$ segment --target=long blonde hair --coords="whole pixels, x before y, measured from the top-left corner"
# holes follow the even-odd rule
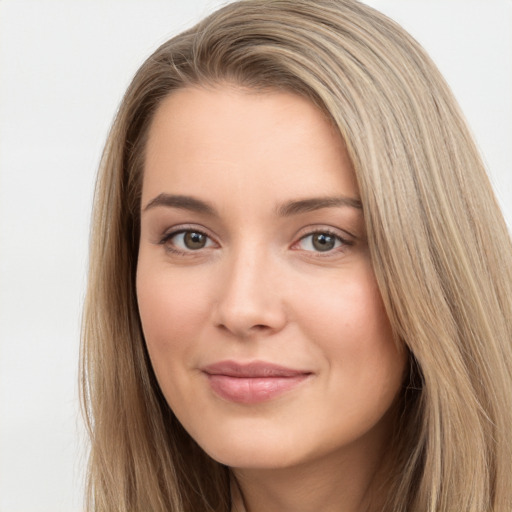
[[[374,270],[395,335],[410,351],[410,371],[401,396],[389,464],[383,512],[506,512],[512,507],[512,246],[479,155],[450,90],[422,48],[400,27],[376,11],[353,0],[243,0],[224,7],[194,27],[163,44],[141,67],[124,97],[107,142],[97,183],[91,237],[89,283],[83,321],[81,369],[83,407],[91,441],[87,494],[87,508],[100,512],[230,511],[228,470],[205,455],[179,424],[161,394],[149,361],[141,330],[134,284],[138,251],[140,195],[145,142],[150,122],[162,99],[174,90],[192,85],[231,83],[256,90],[280,89],[306,96],[328,115],[346,142],[359,185]]]

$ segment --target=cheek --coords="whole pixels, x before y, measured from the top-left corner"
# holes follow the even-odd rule
[[[304,320],[303,327],[309,331],[308,337],[316,342],[330,366],[341,370],[337,374],[353,387],[370,391],[372,386],[378,385],[384,394],[391,392],[401,385],[406,357],[397,347],[393,337],[392,329],[386,314],[378,288],[371,269],[368,265],[355,270],[343,279],[333,279],[324,283],[324,286],[315,288],[316,292],[309,293],[303,302],[299,314]]]
[[[192,285],[183,272],[160,271],[153,267],[149,268],[142,263],[139,267],[137,275],[137,300],[144,334],[150,355],[154,361],[153,354],[160,356],[168,353],[186,349],[187,343],[193,333],[202,324],[201,319],[208,314],[208,310],[204,294],[200,294],[198,288]]]
[[[391,328],[372,272],[364,268],[352,270],[349,275],[327,279],[315,286],[307,286],[307,293],[301,294],[298,306],[297,318],[309,318],[309,324],[313,327],[330,332],[333,340],[347,341],[358,338],[362,339],[373,338],[377,335],[382,338],[391,337]]]

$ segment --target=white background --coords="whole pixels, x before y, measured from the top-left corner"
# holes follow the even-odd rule
[[[223,2],[211,0],[59,0],[0,0],[0,512],[67,512],[80,511],[85,447],[77,404],[77,370],[80,312],[84,291],[89,217],[95,173],[108,127],[122,95],[137,67],[161,42],[195,22]],[[486,161],[510,227],[512,223],[512,0],[367,0],[405,26],[428,50],[450,83],[468,119]]]

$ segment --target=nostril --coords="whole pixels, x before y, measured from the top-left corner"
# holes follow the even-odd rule
[[[244,338],[254,336],[266,336],[271,333],[280,331],[286,325],[286,317],[284,309],[279,298],[271,301],[262,295],[245,290],[241,294],[240,289],[231,289],[226,295],[221,297],[212,310],[212,322],[219,330],[224,332],[228,331],[237,337]]]
[[[263,333],[267,332],[272,331],[272,327],[268,325],[262,324],[256,324],[245,328],[242,326],[238,326],[234,325],[230,326],[223,323],[220,323],[216,326],[223,331],[230,332],[238,336],[244,337],[248,337],[255,334],[259,333]]]

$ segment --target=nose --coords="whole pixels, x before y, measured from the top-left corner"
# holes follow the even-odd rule
[[[247,338],[257,335],[268,335],[278,332],[286,325],[287,319],[283,291],[280,282],[278,265],[272,263],[270,258],[255,251],[245,251],[244,254],[235,255],[225,262],[220,285],[217,292],[217,300],[213,311],[215,324],[217,328],[224,330],[241,339]]]

